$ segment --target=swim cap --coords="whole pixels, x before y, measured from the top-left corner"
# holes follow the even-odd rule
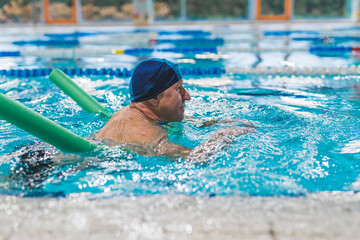
[[[164,91],[170,87],[178,81],[182,79],[182,74],[177,64],[174,63],[165,59],[152,58],[142,61],[138,63],[133,71],[130,81],[130,94],[132,102],[137,102],[144,101],[150,99],[154,97],[158,94]]]

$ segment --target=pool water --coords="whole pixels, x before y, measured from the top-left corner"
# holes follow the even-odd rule
[[[132,196],[164,193],[203,196],[228,195],[258,195],[262,196],[283,195],[299,195],[322,191],[358,191],[359,187],[360,117],[360,98],[359,77],[250,76],[242,75],[225,75],[219,78],[185,78],[184,85],[192,97],[186,108],[186,117],[202,120],[197,123],[190,121],[168,124],[170,140],[193,148],[210,139],[213,132],[219,129],[242,124],[238,123],[221,123],[208,127],[202,127],[201,121],[216,119],[246,119],[255,123],[257,132],[239,136],[234,142],[204,157],[206,164],[200,164],[180,159],[168,159],[164,157],[144,157],[128,151],[121,147],[106,147],[102,150],[84,154],[63,156],[55,149],[41,142],[34,137],[1,120],[1,138],[0,193],[27,196],[65,196],[82,193],[95,197],[108,197],[120,195]],[[1,87],[8,95],[81,136],[90,137],[104,125],[107,120],[85,112],[44,77],[28,79],[1,79]],[[110,109],[114,111],[129,104],[129,96],[127,87],[128,79],[101,77],[97,79],[85,77],[77,77],[73,79]],[[27,158],[20,156],[26,151]]]
[[[215,131],[235,125],[242,126],[240,122],[220,123],[207,127],[202,126],[203,121],[218,119],[247,119],[255,124],[257,132],[238,136],[232,144],[218,145],[218,150],[202,157],[205,163],[198,163],[181,159],[142,156],[120,147],[102,146],[102,150],[81,154],[65,154],[6,122],[0,120],[0,194],[61,197],[83,194],[91,198],[104,198],[118,196],[138,196],[158,194],[182,194],[194,196],[295,196],[324,191],[360,191],[360,85],[359,76],[326,76],[239,74],[227,73],[220,76],[184,76],[184,86],[193,98],[186,105],[186,118],[198,121],[186,120],[180,123],[171,123],[166,126],[171,141],[193,148],[210,139]],[[83,110],[45,77],[18,78],[14,77],[0,77],[0,91],[82,137],[92,138],[107,120]],[[31,57],[0,59],[6,68],[43,67],[114,67],[119,65],[131,69],[136,62],[147,57],[125,56],[68,59],[56,58],[51,59]],[[101,103],[113,112],[129,104],[128,79],[108,76],[74,76],[74,81]],[[283,53],[263,53],[260,62],[253,53],[228,53],[227,58],[217,59],[171,54],[154,53],[151,57],[165,57],[178,62],[182,66],[223,66],[230,67],[238,65],[282,66]],[[333,66],[357,64],[357,60],[346,56],[318,56],[308,53],[293,52],[286,60],[297,66]]]

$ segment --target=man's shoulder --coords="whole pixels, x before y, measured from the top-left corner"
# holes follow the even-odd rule
[[[155,123],[145,122],[140,125],[134,125],[133,132],[133,134],[138,133],[136,134],[140,136],[149,139],[159,139],[164,137],[167,133],[165,128],[160,125]]]
[[[121,112],[118,111],[108,122],[103,129],[101,129],[97,137],[102,138],[106,138],[122,143],[141,143],[153,145],[157,142],[167,134],[165,128],[158,124],[149,121],[132,112],[132,111],[125,107]]]

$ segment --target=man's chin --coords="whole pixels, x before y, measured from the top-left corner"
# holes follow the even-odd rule
[[[184,116],[182,113],[182,115],[175,119],[174,120],[173,122],[180,122],[184,120]]]
[[[184,117],[184,112],[183,110],[180,116],[180,120],[179,121],[185,120],[184,119],[185,115]]]

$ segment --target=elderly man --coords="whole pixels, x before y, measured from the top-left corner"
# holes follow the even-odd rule
[[[107,123],[99,132],[96,137],[113,140],[118,143],[136,147],[140,154],[151,155],[161,155],[175,157],[186,157],[195,158],[200,156],[203,152],[214,151],[219,145],[219,141],[223,143],[230,142],[232,138],[238,135],[256,131],[252,128],[234,126],[230,128],[222,129],[215,133],[212,139],[194,149],[188,148],[169,141],[166,129],[161,125],[171,122],[178,122],[184,120],[185,101],[191,99],[190,95],[183,86],[182,75],[178,66],[170,61],[163,59],[148,59],[137,64],[133,72],[130,82],[130,89],[131,101],[130,105],[116,112]]]

